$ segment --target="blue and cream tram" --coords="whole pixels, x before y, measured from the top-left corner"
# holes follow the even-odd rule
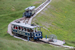
[[[29,18],[35,14],[35,6],[31,6],[26,8],[24,14],[23,12],[23,17]]]
[[[33,26],[23,23],[12,23],[12,33],[15,34],[13,35],[18,34],[29,37],[29,38],[33,38],[35,40],[42,38],[41,39],[43,38],[41,30],[41,27],[39,26]]]

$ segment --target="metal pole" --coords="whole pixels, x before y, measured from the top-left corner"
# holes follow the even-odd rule
[[[28,40],[29,42],[29,38],[28,36]]]
[[[47,40],[47,36],[46,34],[46,38]]]

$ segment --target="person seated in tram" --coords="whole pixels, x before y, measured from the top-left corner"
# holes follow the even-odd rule
[[[14,29],[17,29],[17,26],[14,26]]]
[[[33,32],[33,29],[30,29],[30,32]]]

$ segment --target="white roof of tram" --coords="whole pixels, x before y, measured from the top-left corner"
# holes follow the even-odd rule
[[[28,24],[22,23],[20,23],[12,22],[13,25],[21,26],[29,28],[35,28],[40,26],[32,26]]]
[[[24,10],[31,10],[35,9],[35,6],[31,6],[29,7],[28,7]]]

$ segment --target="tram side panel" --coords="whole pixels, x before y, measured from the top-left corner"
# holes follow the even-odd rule
[[[26,29],[22,30],[23,29],[19,30],[20,28],[19,29],[20,26],[18,26],[14,25],[12,28],[12,32],[18,34],[29,37],[34,39],[38,39],[42,38],[40,39],[44,38],[42,36],[42,32],[41,31],[39,32],[32,32],[26,31],[24,30]],[[25,27],[21,27],[23,26],[20,27],[22,28],[26,28]]]

